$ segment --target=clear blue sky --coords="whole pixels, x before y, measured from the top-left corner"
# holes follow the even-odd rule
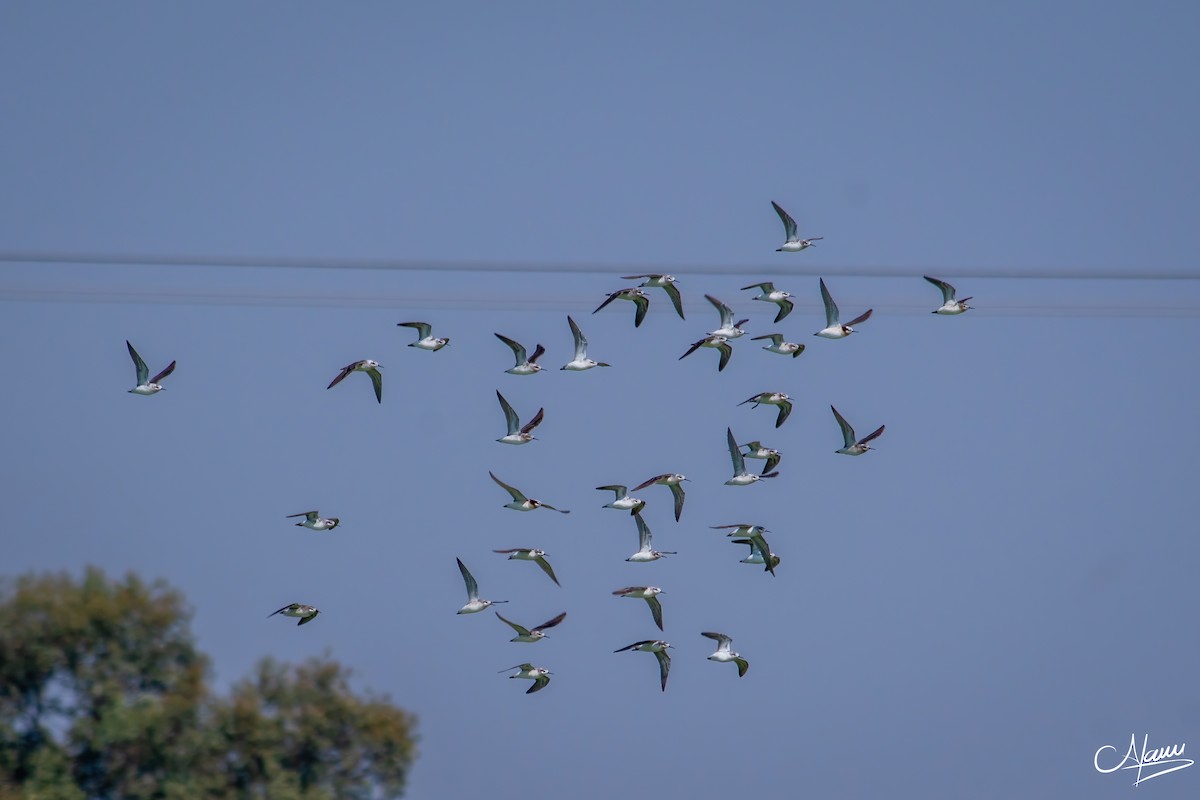
[[[0,7],[0,252],[55,252],[475,264],[485,271],[0,263],[0,350],[9,378],[3,397],[4,574],[96,565],[171,580],[195,605],[194,629],[224,686],[266,654],[293,661],[327,651],[420,718],[421,745],[410,797],[611,797],[622,793],[789,798],[808,796],[1130,797],[1132,777],[1095,772],[1094,750],[1145,733],[1153,744],[1200,743],[1194,500],[1200,309],[1195,82],[1200,11],[1191,3],[819,4],[466,4],[451,8],[294,2],[243,4],[6,4]],[[680,554],[650,565],[627,564],[637,531],[593,486],[637,482],[669,469],[692,477],[681,524],[661,486],[643,492],[656,547]],[[799,360],[766,354],[744,337],[723,374],[709,350],[676,360],[717,321],[702,294],[725,298],[757,335],[778,330],[810,347]],[[589,314],[624,275],[651,266],[679,276],[689,319],[679,321],[658,289],[640,330],[627,303]],[[543,644],[519,646],[491,615],[454,616],[465,600],[456,555],[513,619],[534,625],[566,609],[569,617]],[[745,488],[726,487],[725,428],[784,450],[780,479]],[[664,587],[665,637],[678,648],[665,695],[650,654],[611,651],[657,633],[644,606],[609,593],[642,582]],[[708,525],[764,523],[783,562],[772,580]],[[846,342],[822,341],[817,276],[824,275],[847,317],[873,306],[877,314]],[[526,417],[547,408],[538,443],[506,448],[496,388]],[[134,397],[125,338],[156,368],[179,361],[161,396]],[[517,379],[495,331],[548,348],[544,375]],[[864,433],[886,422],[878,453],[843,458],[831,402]],[[739,287],[769,276],[799,299],[783,324]],[[568,374],[570,312],[611,369]],[[927,314],[941,300],[920,274],[949,278],[979,309],[953,319]],[[783,254],[774,198],[824,242],[800,254]],[[510,512],[488,470],[573,514]],[[548,690],[530,697],[496,671],[529,659],[556,672]],[[325,392],[340,366],[363,357],[385,364],[382,407],[359,374]],[[751,663],[748,675],[704,659],[713,649],[700,630],[726,631]],[[563,584],[556,588],[534,567],[489,552],[518,545],[546,548]],[[408,348],[404,320],[427,319],[453,344],[435,355]],[[766,389],[794,395],[793,418],[776,431],[773,410],[735,404]],[[1200,770],[1186,770],[1140,787],[1158,797],[1195,797]],[[315,507],[344,521],[331,535],[293,528],[283,515]],[[323,616],[301,629],[265,614],[292,600],[319,605]]]

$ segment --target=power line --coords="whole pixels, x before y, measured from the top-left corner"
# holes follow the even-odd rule
[[[0,301],[55,303],[211,306],[238,307],[400,310],[404,309],[490,311],[552,311],[587,313],[594,307],[596,298],[581,299],[580,294],[562,295],[519,293],[509,295],[493,293],[459,292],[450,297],[442,293],[419,294],[373,291],[367,294],[321,291],[284,293],[244,289],[229,291],[161,289],[139,290],[46,286],[21,288],[0,287]],[[972,316],[989,317],[1200,318],[1200,304],[1105,305],[1066,301],[1043,305],[1002,303],[978,306]],[[881,302],[872,305],[879,312],[904,316],[929,314],[930,303]],[[693,301],[685,302],[685,310],[707,321],[712,312],[708,304]],[[817,303],[796,302],[797,313],[818,317],[824,312]]]
[[[274,256],[211,256],[176,254],[39,251],[0,251],[0,263],[66,265],[255,268],[286,269],[512,273],[573,274],[623,274],[661,272],[675,272],[685,275],[756,275],[809,277],[826,276],[905,278],[925,274],[947,275],[956,278],[996,279],[1115,280],[1200,280],[1200,267],[1147,266],[1143,268],[1087,266],[1081,267],[1008,267],[1004,268],[953,266],[910,268],[863,265],[851,266],[808,266],[793,258],[789,264],[755,265],[681,264],[593,263],[427,260]]]

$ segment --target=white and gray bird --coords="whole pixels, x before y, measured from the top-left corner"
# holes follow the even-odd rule
[[[773,323],[778,323],[792,312],[794,305],[791,299],[792,295],[786,291],[776,290],[772,282],[763,282],[743,287],[742,290],[759,289],[761,294],[751,299],[777,304],[778,312]]]
[[[288,515],[284,518],[290,518],[305,517],[304,521],[295,523],[295,525],[305,527],[315,531],[325,531],[335,529],[340,523],[340,518],[323,518],[319,516],[319,511],[313,510],[296,514]]]
[[[880,427],[861,439],[857,439],[854,430],[832,404],[831,409],[840,427],[844,441],[844,446],[834,452],[854,456],[859,456],[872,449],[868,443],[881,435],[885,429],[884,424]]]
[[[839,339],[847,336],[854,332],[853,326],[865,321],[872,315],[874,309],[869,309],[865,312],[848,323],[842,325],[839,321],[839,309],[830,294],[822,277],[820,281],[820,289],[825,310],[826,327],[813,335],[831,339]]]
[[[645,501],[639,498],[629,496],[627,487],[623,485],[606,485],[597,487],[596,490],[603,491],[613,491],[616,497],[612,502],[604,504],[601,508],[610,508],[618,510],[628,510],[633,514],[637,514],[645,505]]]
[[[771,558],[756,562],[749,559],[743,561],[743,563],[763,563],[766,570],[774,576],[774,568],[779,562],[779,558],[774,554],[764,536],[767,531],[763,526],[741,523],[728,525],[710,526],[713,530],[727,530],[727,537],[739,537],[734,540],[740,543],[751,542],[752,546],[751,559],[754,555],[754,547],[758,550],[760,554],[769,554]]]
[[[289,617],[299,618],[297,625],[303,625],[315,618],[321,612],[314,606],[296,603],[292,603],[280,609],[267,616],[269,617],[279,614]]]
[[[560,509],[534,499],[526,497],[522,492],[502,481],[489,471],[492,480],[506,490],[513,497],[513,501],[504,506],[518,511],[532,511],[539,508],[543,508],[565,514],[570,513],[569,510]]]
[[[739,653],[731,651],[732,638],[722,633],[710,632],[701,632],[702,636],[718,641],[718,650],[708,657],[708,660],[722,663],[735,662],[737,666],[739,677],[743,677],[748,669],[748,661],[741,657]]]
[[[776,449],[764,447],[760,441],[757,440],[740,445],[748,450],[744,454],[744,458],[767,460],[763,468],[764,473],[773,470],[780,462],[782,457],[782,453]]]
[[[791,413],[792,404],[788,395],[781,392],[762,392],[738,404],[739,406],[748,403],[754,403],[753,409],[763,404],[777,406],[778,412],[775,427],[780,427]]]
[[[720,315],[721,325],[715,330],[707,333],[711,336],[722,336],[730,340],[741,337],[745,333],[740,326],[748,322],[748,318],[734,323],[732,309],[724,303],[711,295],[704,296],[717,310]]]
[[[619,299],[633,302],[636,306],[635,319],[635,327],[640,327],[646,315],[650,300],[648,295],[640,288],[632,287],[618,290],[608,295],[606,299],[591,313],[595,314],[615,300]]]
[[[711,335],[692,344],[686,352],[677,359],[681,360],[702,347],[706,347],[716,349],[720,352],[718,371],[723,371],[730,359],[732,352],[732,347],[725,336],[719,335]]]
[[[381,404],[382,390],[382,377],[380,371],[382,365],[372,359],[364,359],[352,363],[342,368],[340,372],[326,388],[329,389],[336,385],[353,372],[365,372],[371,379],[377,401]]]
[[[750,553],[746,558],[740,559],[740,563],[752,565],[762,565],[767,566],[767,560],[764,556],[759,542],[762,541],[761,535],[758,540],[746,538],[741,538],[731,539],[732,543],[743,545],[748,545],[750,549]],[[781,559],[773,552],[769,554],[770,561],[769,570],[773,576],[774,574],[773,569],[780,564]]]
[[[544,369],[535,362],[545,353],[545,349],[541,344],[537,345],[533,355],[529,357],[524,346],[512,339],[495,332],[496,337],[506,344],[513,352],[515,359],[515,365],[504,372],[521,376],[532,375]]]
[[[638,491],[652,485],[660,485],[669,487],[674,497],[674,510],[676,522],[680,519],[685,498],[685,491],[681,483],[689,480],[686,476],[676,473],[665,473],[653,477],[634,487],[633,491]]]
[[[681,319],[685,319],[680,293],[676,283],[675,276],[667,274],[645,274],[647,275],[624,276],[622,280],[646,279],[639,287],[648,287],[663,288],[669,297],[674,307]]]
[[[407,346],[429,351],[437,351],[447,345],[450,341],[449,337],[433,337],[431,333],[431,324],[424,322],[403,322],[396,324],[399,326],[417,329],[418,339]]]
[[[815,241],[821,240],[825,237],[811,237],[804,239],[799,239],[797,223],[785,210],[773,200],[772,205],[785,227],[786,242],[775,251],[780,252],[797,252],[812,246]]]
[[[518,415],[501,393],[497,390],[496,394],[506,418],[507,434],[495,441],[502,443],[517,445],[527,444],[535,439],[531,432],[543,421],[544,409],[540,408],[533,418],[525,425],[521,427]]]
[[[151,379],[149,375],[149,368],[128,340],[126,341],[128,351],[135,365],[137,385],[128,392],[144,396],[149,396],[157,393],[164,388],[159,382],[174,371],[176,364],[174,360],[165,368]]]
[[[733,475],[724,485],[737,486],[746,486],[765,478],[772,478],[777,476],[778,472],[758,474],[747,472],[745,465],[743,455],[729,427],[727,429],[727,441],[733,468]]]
[[[640,514],[634,511],[634,516],[637,526],[639,537],[639,550],[627,559],[626,562],[644,563],[657,560],[667,555],[678,554],[674,551],[660,551],[652,549],[652,532]]]
[[[589,358],[587,354],[588,342],[582,331],[574,320],[568,314],[568,322],[573,335],[574,343],[574,359],[559,369],[571,371],[584,371],[597,366],[609,368],[609,364]]]
[[[498,618],[516,631],[517,635],[510,640],[511,642],[526,643],[536,643],[545,638],[545,630],[555,627],[565,619],[566,612],[561,613],[553,618],[533,628],[526,628],[505,618],[498,611],[494,613]]]
[[[561,585],[546,558],[546,551],[536,548],[513,548],[509,549],[493,550],[494,553],[507,555],[509,560],[522,560],[531,561],[537,564],[550,578],[557,585]]]
[[[461,560],[456,558],[457,564],[465,584],[468,598],[468,602],[456,614],[466,614],[477,613],[494,604],[507,603],[507,600],[497,601],[480,599],[478,585],[475,578]]]
[[[529,679],[534,681],[533,685],[526,691],[526,694],[531,694],[541,690],[548,684],[550,680],[549,676],[553,674],[547,669],[535,666],[529,663],[523,663],[498,672],[507,672],[514,669],[519,671],[508,678]]]
[[[941,291],[943,298],[943,305],[931,313],[943,315],[958,315],[973,307],[966,304],[973,297],[967,297],[960,301],[956,299],[956,291],[954,286],[942,280],[928,276],[923,276],[925,280],[937,287]]]
[[[772,344],[761,347],[766,351],[782,355],[789,355],[794,358],[802,354],[806,348],[805,344],[785,341],[783,334],[775,333],[760,336],[752,337],[751,341],[771,340]]]
[[[667,649],[672,647],[668,642],[661,640],[643,640],[614,651],[614,653],[639,651],[654,653],[659,664],[661,690],[665,692],[671,661]]]
[[[663,631],[662,608],[658,596],[664,591],[658,587],[631,586],[613,591],[612,594],[616,596],[634,599],[642,599],[646,601],[649,607],[655,623],[659,629]]]

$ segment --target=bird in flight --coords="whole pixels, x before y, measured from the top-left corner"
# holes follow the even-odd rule
[[[658,551],[651,548],[652,533],[641,515],[635,512],[634,516],[637,526],[639,537],[639,550],[626,560],[627,562],[642,563],[657,560],[667,555],[678,554],[674,551]]]
[[[956,291],[954,286],[942,280],[928,276],[923,276],[925,280],[937,287],[942,292],[943,300],[943,305],[931,313],[943,315],[955,315],[963,313],[973,307],[966,304],[973,297],[967,297],[960,301],[956,299]]]
[[[508,560],[522,560],[531,561],[537,564],[550,578],[556,585],[560,585],[551,566],[546,559],[546,551],[536,548],[513,548],[492,551],[495,553],[508,555]]]
[[[571,371],[584,371],[597,366],[609,368],[609,364],[589,358],[587,354],[588,342],[582,331],[574,320],[568,314],[568,322],[573,335],[574,343],[574,359],[559,369]]]
[[[534,499],[528,498],[518,490],[502,481],[489,471],[492,480],[506,490],[513,497],[513,501],[504,506],[518,511],[531,511],[539,508],[543,508],[565,514],[570,510],[563,510]]]
[[[639,491],[651,485],[659,485],[668,486],[673,494],[675,519],[679,522],[685,498],[685,491],[682,486],[682,482],[690,480],[683,475],[676,473],[665,473],[653,477],[634,487],[633,491]]]
[[[843,448],[836,450],[836,453],[854,456],[859,456],[872,449],[869,443],[883,433],[885,429],[884,424],[880,427],[861,439],[857,439],[854,430],[832,404],[831,409],[840,427],[844,441]]]
[[[868,310],[847,324],[840,324],[838,307],[831,296],[822,277],[820,281],[820,288],[825,310],[826,322],[826,327],[814,335],[830,339],[839,339],[848,336],[854,332],[853,326],[865,321],[872,315],[873,309]]]
[[[128,340],[126,340],[127,348],[136,368],[137,385],[128,392],[144,396],[149,396],[157,393],[165,388],[159,383],[174,371],[176,364],[174,360],[165,368],[151,379],[149,375],[149,370],[146,364]]]
[[[780,206],[773,200],[772,205],[785,227],[786,243],[777,249],[776,252],[797,252],[812,246],[815,241],[821,240],[825,237],[811,237],[801,240],[798,235],[798,226],[794,219]]]
[[[535,681],[526,692],[526,694],[531,694],[541,690],[548,684],[550,680],[549,676],[552,674],[549,670],[535,666],[529,663],[525,663],[499,671],[506,672],[515,669],[519,671],[508,678],[529,679]]]
[[[701,632],[702,636],[718,641],[718,650],[709,656],[708,660],[724,663],[733,662],[737,664],[739,677],[743,677],[748,669],[748,661],[741,657],[739,653],[731,651],[732,638],[722,633],[710,632]]]
[[[662,608],[658,596],[664,591],[658,587],[652,587],[633,586],[623,588],[612,592],[614,596],[646,600],[655,623],[659,629],[663,631],[662,614]]]
[[[743,287],[742,291],[756,288],[760,289],[760,294],[752,299],[776,304],[779,309],[773,323],[778,323],[792,312],[794,305],[791,299],[792,295],[785,291],[775,290],[773,282],[763,282]]]
[[[314,606],[296,603],[292,603],[279,609],[268,616],[269,617],[279,614],[289,617],[296,617],[300,618],[297,625],[303,625],[315,618],[321,612]]]
[[[494,335],[503,342],[513,351],[516,365],[504,371],[509,374],[524,376],[534,374],[544,369],[535,362],[545,353],[545,348],[540,344],[538,344],[532,357],[527,356],[525,347],[514,340],[495,332]]]
[[[480,599],[477,581],[460,559],[455,559],[464,580],[469,601],[456,614],[466,614],[477,613],[494,604],[507,603],[507,600],[497,601]]]
[[[666,684],[670,669],[671,659],[666,650],[672,646],[667,642],[662,640],[643,640],[614,651],[614,653],[639,651],[654,653],[659,664],[661,690],[665,692]]]
[[[430,351],[435,351],[439,350],[448,344],[450,340],[449,337],[433,337],[431,334],[431,324],[424,322],[404,322],[396,324],[399,326],[413,328],[417,330],[418,336],[418,340],[409,344],[408,346]]]
[[[763,346],[762,349],[773,353],[792,356],[793,358],[797,357],[803,353],[806,347],[804,344],[784,341],[783,334],[776,333],[753,337],[751,341],[765,340],[769,339],[772,343],[771,345]]]
[[[611,293],[592,313],[597,313],[616,299],[631,301],[636,305],[635,319],[635,327],[640,327],[646,315],[649,304],[649,296],[640,288],[635,287],[631,288],[624,288]]]
[[[778,406],[778,412],[775,427],[780,427],[791,413],[792,404],[788,395],[780,392],[763,392],[749,398],[738,405],[754,402],[753,409],[762,404]]]
[[[676,283],[675,276],[667,274],[645,274],[647,275],[624,276],[623,280],[647,279],[638,286],[643,287],[651,287],[664,288],[680,318],[685,319],[684,315],[680,293]]]
[[[340,518],[321,518],[318,511],[314,510],[286,516],[285,518],[290,518],[305,517],[304,521],[295,523],[295,525],[305,527],[315,531],[325,531],[335,529],[340,523]]]
[[[543,421],[544,409],[540,408],[533,418],[525,425],[521,427],[519,418],[515,411],[501,393],[497,390],[496,394],[506,418],[507,434],[495,441],[502,443],[517,445],[527,444],[535,439],[531,432]]]
[[[326,388],[329,389],[336,385],[354,371],[365,372],[370,376],[374,389],[377,402],[381,403],[382,389],[382,377],[379,371],[381,365],[374,360],[364,359],[352,363],[344,367]]]
[[[553,618],[533,628],[526,628],[505,618],[496,611],[496,616],[503,622],[515,630],[517,634],[510,642],[529,643],[536,643],[546,637],[544,631],[560,624],[566,618],[566,612],[561,613]]]

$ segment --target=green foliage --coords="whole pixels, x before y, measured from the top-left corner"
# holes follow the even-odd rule
[[[292,667],[266,659],[226,697],[212,696],[207,687],[209,660],[195,648],[189,629],[190,613],[181,595],[161,581],[148,585],[134,575],[112,582],[98,569],[89,569],[80,582],[65,574],[26,575],[0,586],[0,800],[24,798],[31,800],[173,800],[177,798],[368,799],[400,796],[415,753],[414,718],[382,697],[357,697],[349,687],[350,670],[325,657]]]

